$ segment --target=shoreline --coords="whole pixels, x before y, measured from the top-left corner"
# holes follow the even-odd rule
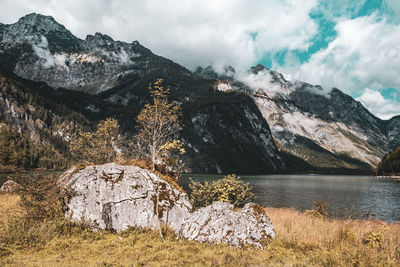
[[[400,180],[400,176],[396,175],[391,175],[387,176],[374,176],[375,178],[382,179],[391,179]]]

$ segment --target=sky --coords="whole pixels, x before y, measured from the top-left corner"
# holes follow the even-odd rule
[[[328,89],[335,87],[349,94],[359,101],[374,114],[384,120],[400,113],[400,0],[210,0],[58,0],[1,0],[0,22],[8,24],[14,23],[22,16],[34,12],[52,16],[78,37],[83,38],[88,34],[100,32],[110,35],[114,39],[129,42],[136,40],[157,54],[171,59],[192,70],[199,66],[211,65],[217,70],[222,70],[224,65],[230,65],[242,72],[259,63],[269,68],[283,73],[288,80],[299,80],[320,85]]]

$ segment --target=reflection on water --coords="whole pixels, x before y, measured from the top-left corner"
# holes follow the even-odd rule
[[[400,183],[392,179],[379,179],[369,176],[344,176],[322,175],[259,175],[257,176],[241,176],[242,180],[253,185],[253,191],[256,197],[256,202],[263,206],[280,207],[289,207],[304,211],[304,210],[313,208],[312,201],[321,198],[331,204],[331,211],[339,215],[345,211],[345,214],[351,207],[353,215],[367,215],[371,218],[376,218],[388,221],[400,221]],[[197,181],[212,181],[222,177],[221,175],[207,175],[185,174],[181,179],[180,183],[186,191],[190,176]]]

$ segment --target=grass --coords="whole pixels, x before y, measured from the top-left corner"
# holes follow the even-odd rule
[[[24,224],[24,210],[20,204],[18,196],[10,194],[0,194],[0,254],[0,265],[29,266],[174,266],[285,266],[396,266],[400,266],[400,225],[387,223],[380,221],[354,220],[327,220],[311,217],[291,209],[265,208],[276,229],[277,237],[262,250],[249,247],[243,248],[235,248],[224,245],[209,245],[186,240],[178,240],[169,230],[163,243],[157,231],[133,229],[117,234],[104,231],[93,232],[79,225],[75,225],[60,219],[49,221],[19,229],[23,233],[15,231],[15,225]]]

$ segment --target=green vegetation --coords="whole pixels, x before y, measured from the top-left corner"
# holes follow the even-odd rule
[[[392,152],[385,155],[381,162],[378,165],[375,171],[376,176],[400,176],[400,146],[399,146]]]
[[[58,144],[59,150],[55,150],[51,145],[44,145],[39,142],[34,140],[27,134],[21,133],[16,129],[10,128],[8,125],[0,124],[0,169],[8,169],[12,170],[19,169],[32,169],[36,168],[55,169],[62,169],[68,167],[69,161],[67,157],[68,153],[61,138],[53,137],[53,141]]]
[[[180,106],[174,102],[168,102],[169,88],[163,87],[163,79],[157,79],[154,84],[150,84],[148,88],[153,99],[153,104],[146,104],[137,117],[138,125],[138,131],[136,139],[142,152],[155,164],[161,159],[159,155],[163,152],[164,157],[168,157],[168,151],[175,150],[180,150],[181,146],[177,143],[173,145],[167,145],[171,139],[183,128],[179,119],[182,115]]]
[[[88,127],[89,123],[83,116],[39,94],[43,90],[42,86],[30,87],[31,83],[15,77],[11,74],[6,74],[0,70],[0,164],[0,169],[33,169],[37,168],[56,169],[63,169],[69,166],[71,158],[69,153],[68,144],[62,135],[68,136],[72,136]]]
[[[99,123],[95,132],[84,132],[80,133],[78,138],[74,139],[70,144],[70,150],[72,155],[79,161],[85,161],[90,162],[96,164],[102,164],[114,161],[116,158],[117,153],[115,148],[118,135],[119,127],[120,127],[117,120],[109,118]]]
[[[170,172],[177,182],[184,165],[181,156],[186,153],[183,142],[174,138],[182,128],[180,118],[182,115],[180,106],[175,102],[168,102],[168,96],[171,90],[163,85],[163,79],[157,79],[154,83],[149,85],[149,91],[152,97],[153,104],[146,104],[137,117],[137,126],[138,132],[135,137],[136,145],[136,157],[150,159],[153,165],[153,170],[155,170],[157,165],[163,164]]]
[[[194,208],[204,207],[211,204],[215,201],[230,202],[236,207],[241,207],[245,205],[248,201],[254,200],[254,195],[252,192],[252,187],[248,183],[246,184],[241,181],[240,178],[233,174],[232,174],[211,183],[206,182],[203,184],[192,180],[189,185],[190,193],[190,200]]]

